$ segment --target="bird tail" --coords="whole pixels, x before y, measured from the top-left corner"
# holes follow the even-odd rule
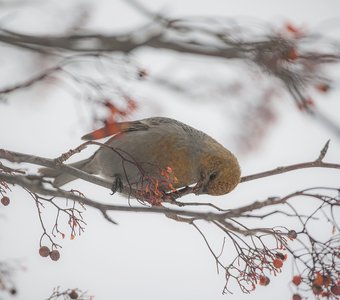
[[[44,176],[54,178],[53,184],[57,187],[59,187],[65,185],[65,184],[74,180],[78,178],[74,176],[63,171],[59,169],[47,168],[41,168],[37,171]],[[92,155],[91,157],[71,164],[69,166],[79,169],[83,171],[88,172],[90,171],[89,164],[92,158]]]

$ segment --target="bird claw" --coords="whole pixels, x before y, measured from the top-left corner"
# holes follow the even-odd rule
[[[123,190],[123,184],[121,179],[119,175],[114,175],[114,179],[111,189],[111,193],[112,191],[111,195],[115,194],[118,190],[118,192],[122,192]]]

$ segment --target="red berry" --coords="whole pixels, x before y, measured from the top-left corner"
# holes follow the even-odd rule
[[[317,272],[316,275],[315,279],[313,280],[313,284],[317,286],[319,286],[323,285],[323,276],[319,273],[321,272]]]
[[[294,300],[301,300],[302,299],[300,295],[298,294],[294,294],[292,298]]]
[[[298,285],[296,286],[300,285],[301,281],[301,276],[297,275],[295,277],[294,275],[292,280],[293,284]]]
[[[288,59],[292,60],[296,60],[298,57],[299,56],[297,50],[293,48],[289,50],[288,53]]]
[[[78,294],[75,290],[73,290],[67,295],[72,299],[78,299],[79,295]]]
[[[58,261],[60,257],[60,254],[58,250],[52,250],[49,255],[50,255],[50,258],[54,261]]]
[[[274,259],[273,262],[273,264],[275,268],[281,268],[283,265],[283,261],[282,260],[277,258],[278,259]]]
[[[10,204],[10,200],[9,197],[5,196],[1,199],[1,203],[5,206],[8,206]]]
[[[263,286],[266,286],[270,283],[270,279],[266,276],[261,275],[259,279],[259,284]]]
[[[298,34],[300,31],[295,25],[291,23],[287,23],[286,26],[285,25],[287,31],[293,34]]]
[[[319,92],[323,92],[324,93],[328,91],[329,91],[330,87],[330,85],[326,83],[321,83],[315,86],[315,87]]]
[[[335,295],[339,296],[340,294],[340,285],[335,285],[331,287],[331,292]]]
[[[45,257],[49,256],[50,254],[50,249],[46,246],[42,246],[41,248],[40,246],[39,252],[40,256]]]

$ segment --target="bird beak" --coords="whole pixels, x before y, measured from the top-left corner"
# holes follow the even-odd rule
[[[206,182],[205,182],[201,180],[198,182],[197,183],[195,187],[194,186],[194,191],[195,195],[206,194],[207,194],[207,186]]]
[[[195,195],[207,194],[207,190],[206,186],[202,186],[200,189],[195,191]]]

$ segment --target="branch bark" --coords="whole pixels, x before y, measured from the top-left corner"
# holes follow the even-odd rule
[[[209,222],[216,221],[228,229],[235,227],[226,221],[226,220],[239,217],[246,213],[261,209],[264,207],[274,206],[286,203],[290,199],[302,195],[313,197],[313,195],[309,192],[315,188],[313,188],[295,192],[284,197],[270,198],[263,201],[257,201],[249,205],[242,206],[236,209],[229,210],[226,212],[204,212],[180,209],[175,209],[162,206],[130,206],[105,204],[59,188],[48,188],[43,185],[49,182],[43,181],[39,178],[20,175],[16,175],[0,173],[0,179],[10,184],[18,185],[32,192],[43,196],[58,197],[73,200],[80,203],[97,209],[107,217],[107,212],[110,211],[133,212],[162,214],[167,215],[180,215],[186,217],[191,218],[191,221],[198,220],[204,220]],[[254,234],[257,232],[269,233],[267,228],[255,228],[250,231],[238,229],[238,232],[245,235]]]
[[[49,159],[38,156],[30,155],[17,152],[0,149],[0,157],[14,163],[23,163],[23,162],[55,169],[60,169],[67,173],[89,182],[93,183],[100,186],[111,189],[113,183],[101,178],[97,177],[85,172],[65,164],[60,163],[58,159]]]
[[[190,211],[182,209],[176,210],[163,207],[151,206],[153,207],[138,207],[109,205],[98,203],[98,202],[64,190],[59,188],[48,188],[43,184],[53,184],[40,176],[30,175],[14,174],[3,169],[5,171],[0,173],[0,180],[4,181],[11,184],[16,184],[34,193],[46,196],[67,198],[87,205],[95,208],[101,211],[107,220],[108,218],[107,211],[147,212],[156,213],[181,215],[195,219],[203,219],[208,221],[215,220],[219,221],[241,216],[245,213],[260,209],[267,206],[271,206],[285,203],[289,199],[296,196],[301,195],[307,190],[299,191],[282,198],[270,198],[261,202],[257,202],[232,210],[223,210],[209,203],[200,205],[205,205],[219,211],[218,213],[203,213]],[[112,182],[106,180],[92,175],[70,166],[62,163],[69,157],[85,148],[89,142],[87,142],[74,149],[69,151],[56,159],[49,159],[37,156],[29,155],[17,152],[0,149],[0,158],[16,163],[29,163],[41,166],[58,169],[84,180],[106,188],[112,189]],[[318,158],[314,161],[291,165],[247,176],[242,177],[241,182],[244,182],[291,171],[299,169],[316,167],[340,169],[340,164],[326,163],[322,161],[326,154],[329,144],[329,140],[320,152]],[[192,192],[189,187],[179,190],[178,194],[174,193],[174,198],[167,194],[165,201],[179,206],[190,205],[173,200]],[[192,206],[196,206],[195,202]],[[134,196],[132,192],[131,196]]]
[[[0,149],[0,158],[17,163],[22,163],[24,162],[56,169],[60,169],[67,173],[94,184],[110,189],[112,188],[112,182],[109,181],[90,174],[65,164],[61,163],[60,157],[56,159],[49,159],[38,156],[25,154],[8,150]],[[308,168],[323,168],[340,169],[340,164],[332,163],[327,163],[322,160],[326,154],[329,144],[329,140],[322,150],[319,157],[313,161],[278,167],[274,169],[250,175],[244,176],[241,179],[241,183],[266,177],[281,174],[296,170]],[[82,148],[86,147],[87,142],[78,147]],[[73,154],[78,151],[70,150]]]
[[[274,169],[254,174],[250,175],[244,176],[241,178],[241,182],[245,182],[262,178],[275,175],[281,174],[292,171],[301,169],[310,168],[325,168],[340,169],[340,164],[330,163],[325,163],[321,161],[313,161],[302,163],[279,167],[278,167]]]

